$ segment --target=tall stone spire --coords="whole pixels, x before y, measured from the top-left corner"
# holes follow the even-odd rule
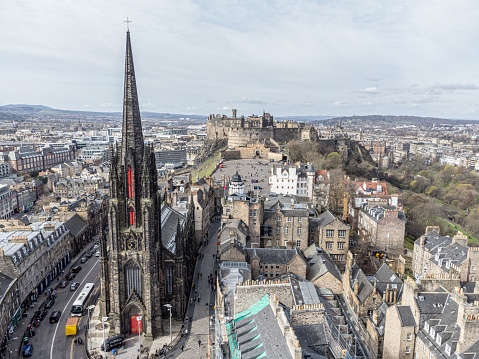
[[[124,183],[127,189],[126,193],[127,197],[126,216],[129,226],[136,226],[141,225],[137,210],[141,207],[139,202],[142,194],[141,177],[141,171],[144,158],[144,145],[139,105],[130,36],[130,32],[127,30],[125,68],[123,114],[122,137],[120,160],[120,164],[123,168]]]
[[[128,30],[127,35],[126,49],[125,68],[124,91],[123,114],[122,143],[122,159],[125,160],[128,156],[128,149],[133,148],[137,158],[141,162],[143,155],[143,149],[144,145],[141,122],[134,66],[130,37],[130,33]]]

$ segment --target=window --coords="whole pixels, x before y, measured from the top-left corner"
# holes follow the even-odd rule
[[[476,270],[476,265],[471,265],[471,270],[474,271]]]
[[[410,347],[406,347],[405,352],[407,354],[408,354],[412,351],[410,351]]]
[[[296,247],[301,247],[301,240],[297,240],[296,243]]]
[[[326,230],[326,236],[327,238],[331,238],[334,237],[334,230]]]
[[[297,229],[297,234],[300,235],[301,235],[302,231],[302,229],[303,228],[299,227]]]
[[[287,221],[290,222],[292,222],[292,217],[288,217]]]
[[[250,217],[255,217],[253,218],[257,217],[257,211],[256,209],[252,209],[251,211],[250,209]]]
[[[338,237],[341,238],[345,238],[346,236],[346,230],[338,230]]]
[[[284,234],[288,234],[289,230],[288,226],[287,228],[286,226],[284,229]]]
[[[326,242],[326,249],[332,249],[333,247],[333,242]]]
[[[276,228],[276,234],[280,234],[280,228],[278,225]]]
[[[338,247],[339,250],[343,250],[345,247],[345,242],[339,242],[337,243]]]
[[[298,222],[302,222],[302,217],[298,217],[297,220]]]
[[[278,215],[276,218],[277,221],[281,221],[281,216]]]
[[[426,343],[423,343],[423,352],[426,353],[427,352],[427,348]]]
[[[412,335],[413,334],[409,333],[407,335],[407,341],[411,341],[412,339]]]
[[[445,347],[446,354],[450,355],[451,353],[451,346],[448,344],[446,344]]]

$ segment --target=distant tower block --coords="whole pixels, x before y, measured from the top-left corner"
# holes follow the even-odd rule
[[[236,119],[237,109],[232,109],[232,118],[235,119]]]

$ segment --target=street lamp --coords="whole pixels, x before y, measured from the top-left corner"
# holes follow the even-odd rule
[[[141,326],[142,316],[137,316],[136,318],[138,323],[138,327],[139,341],[139,355],[141,358],[141,328],[142,330]]]
[[[91,305],[87,307],[88,313],[88,335],[90,339],[90,352],[92,349],[92,342],[90,328],[90,324],[91,318],[90,311],[94,309],[95,307],[95,305]]]
[[[102,317],[101,319],[102,323],[103,337],[103,350],[105,353],[105,359],[107,356],[106,346],[105,339],[105,322],[107,322],[109,318],[110,317]]]
[[[167,307],[167,308],[169,312],[169,320],[170,338],[170,347],[172,343],[172,327],[171,329],[172,323],[172,305],[170,304],[166,304],[163,306]]]

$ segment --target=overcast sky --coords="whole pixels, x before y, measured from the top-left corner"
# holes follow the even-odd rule
[[[240,116],[268,112],[277,116],[300,115],[346,115],[385,114],[429,116],[452,118],[479,119],[479,4],[477,0],[350,0],[127,0],[5,0],[0,2],[0,104],[41,104],[61,109],[121,111],[124,67],[126,16],[131,20],[130,28],[141,111],[193,114],[230,113],[230,108],[237,108]]]

